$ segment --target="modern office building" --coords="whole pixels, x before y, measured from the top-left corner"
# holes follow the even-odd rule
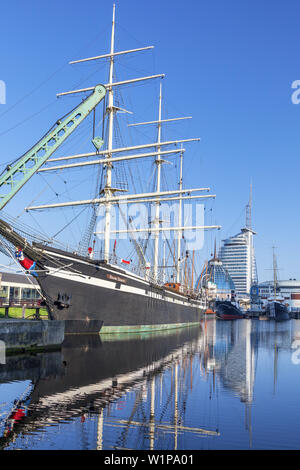
[[[236,292],[238,294],[244,295],[245,293],[247,296],[250,292],[251,285],[257,283],[257,273],[253,242],[253,234],[256,234],[252,229],[246,228],[241,229],[241,232],[234,236],[224,240],[219,252],[219,257],[222,262],[224,267],[231,277],[234,283]]]
[[[253,241],[253,236],[256,232],[252,228],[251,218],[252,202],[252,186],[250,192],[250,197],[249,202],[246,207],[246,223],[245,227],[241,229],[241,232],[224,240],[219,252],[219,257],[222,262],[224,267],[231,277],[235,286],[236,293],[241,296],[245,295],[248,296],[252,285],[258,283],[256,262]]]

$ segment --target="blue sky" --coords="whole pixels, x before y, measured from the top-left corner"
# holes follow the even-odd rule
[[[239,231],[245,220],[244,209],[248,201],[250,180],[253,184],[253,225],[257,233],[255,244],[260,281],[269,278],[272,259],[272,246],[276,245],[281,278],[300,278],[299,245],[300,220],[298,216],[299,186],[300,106],[292,103],[292,81],[300,79],[299,44],[299,2],[295,0],[280,1],[238,0],[188,0],[184,2],[177,0],[152,1],[116,0],[117,14],[116,50],[127,49],[149,45],[155,45],[154,52],[141,54],[137,61],[128,58],[119,64],[131,78],[147,73],[165,73],[164,94],[168,115],[192,115],[194,119],[184,125],[188,137],[201,137],[201,143],[191,147],[191,160],[186,159],[185,172],[190,186],[210,186],[216,197],[212,221],[223,226],[217,237],[218,241]],[[1,6],[0,50],[0,80],[5,81],[7,88],[7,103],[0,106],[0,162],[4,163],[18,157],[40,138],[54,120],[76,104],[75,98],[56,101],[56,92],[75,88],[80,84],[94,85],[98,64],[86,69],[66,65],[70,60],[108,52],[110,28],[113,2],[108,0],[64,1],[22,1],[3,2]],[[32,190],[26,189],[6,208],[15,215]],[[154,118],[150,104],[145,110],[141,100],[136,120]],[[211,250],[212,237],[208,234],[206,249]]]

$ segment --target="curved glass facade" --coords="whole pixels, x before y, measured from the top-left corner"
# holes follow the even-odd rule
[[[208,286],[208,283],[212,283],[216,285],[216,294],[230,294],[232,290],[235,290],[235,286],[233,280],[229,274],[223,266],[221,261],[215,258],[211,259],[203,270],[197,281],[196,285],[196,289]]]

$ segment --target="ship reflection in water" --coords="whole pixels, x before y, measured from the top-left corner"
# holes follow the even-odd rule
[[[298,394],[300,383],[300,355],[295,348],[300,342],[300,319],[282,323],[253,320],[241,320],[222,322],[211,319],[196,327],[156,334],[117,336],[68,336],[60,351],[27,356],[9,356],[5,365],[0,365],[0,449],[121,449],[169,450],[224,449],[299,449],[300,413]]]

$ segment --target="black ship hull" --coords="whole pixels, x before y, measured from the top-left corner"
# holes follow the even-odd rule
[[[276,321],[285,321],[290,319],[290,316],[287,307],[279,302],[273,301],[268,304],[266,310],[266,315],[269,319],[273,319]]]
[[[217,301],[216,304],[216,316],[218,319],[225,320],[232,320],[245,318],[245,317],[242,311],[230,301]]]
[[[89,333],[93,332],[110,333],[115,333],[149,331],[183,327],[199,323],[203,317],[205,306],[201,301],[152,283],[148,280],[126,270],[121,267],[81,256],[75,253],[64,251],[38,243],[31,245],[7,223],[0,219],[0,233],[8,242],[22,250],[26,258],[34,263],[34,269],[29,268],[28,274],[33,274],[40,287],[43,301],[47,308],[50,319],[66,321],[68,333]]]
[[[103,322],[101,333],[114,333],[148,331],[182,327],[200,322],[204,311],[204,306],[197,300],[191,299],[184,295],[152,284],[146,280],[122,268],[51,248],[42,247],[42,256],[38,262],[37,281],[43,293],[50,317],[57,320],[72,320],[74,327],[76,319],[90,324],[96,320]]]

